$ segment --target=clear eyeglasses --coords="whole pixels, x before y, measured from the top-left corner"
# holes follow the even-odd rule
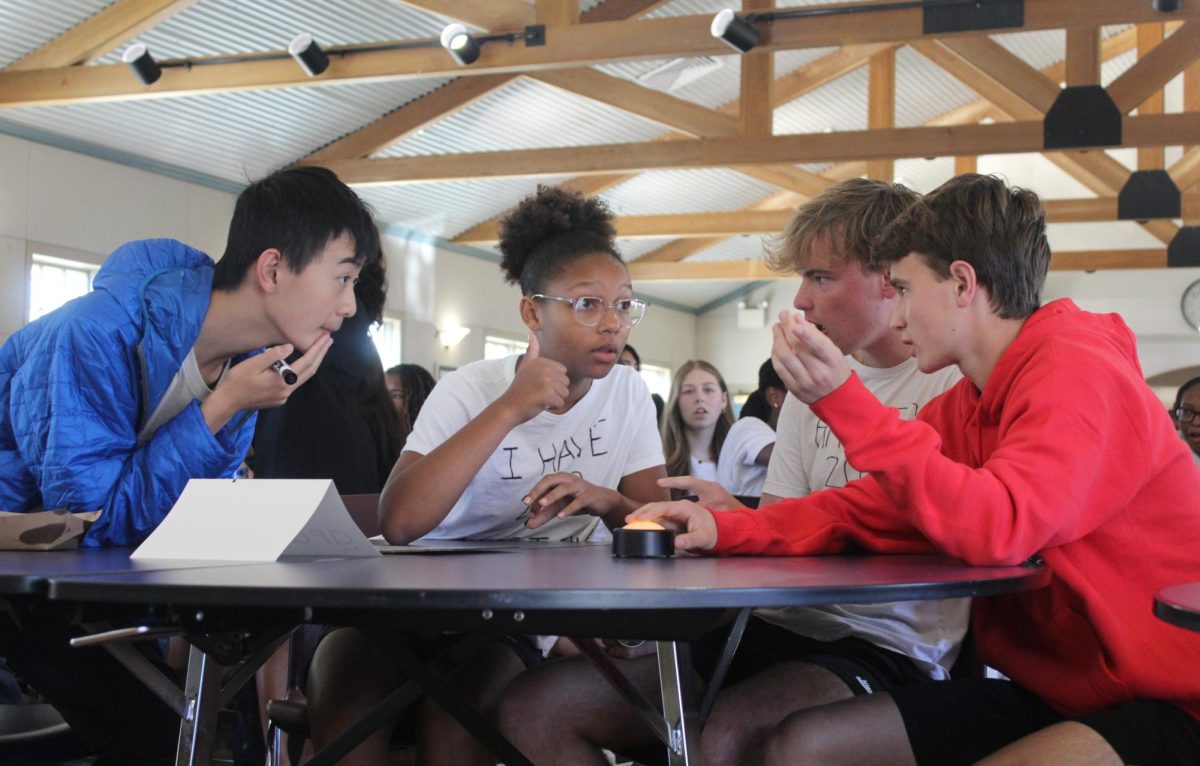
[[[1180,407],[1173,412],[1175,419],[1182,424],[1190,424],[1196,421],[1200,414],[1189,407]]]
[[[587,327],[596,327],[602,322],[610,309],[614,312],[621,328],[630,328],[638,324],[644,317],[648,305],[647,301],[636,298],[619,299],[611,304],[607,303],[603,298],[591,296],[573,297],[565,297],[540,294],[529,296],[536,300],[551,300],[570,304],[573,308],[576,322]]]

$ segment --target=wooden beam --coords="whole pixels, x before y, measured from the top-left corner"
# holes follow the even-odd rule
[[[1100,85],[1101,65],[1100,49],[1101,43],[1101,30],[1097,27],[1075,27],[1066,30],[1065,82],[1069,86]]]
[[[631,279],[636,283],[648,281],[754,280],[795,279],[795,272],[775,272],[762,259],[732,261],[666,262],[649,263],[640,258],[628,264]],[[1056,252],[1052,256],[1050,271],[1086,271],[1126,269],[1166,268],[1167,250],[1159,248],[1143,249]]]
[[[516,79],[515,75],[501,74],[481,77],[459,78],[441,87],[308,155],[305,161],[311,163],[364,157],[384,149],[394,143],[401,140],[494,92]]]
[[[66,67],[91,62],[126,44],[148,29],[159,24],[195,4],[196,0],[118,0],[48,43],[18,60],[3,70],[7,72]]]
[[[1162,22],[1155,24],[1142,24],[1137,27],[1138,43],[1138,57],[1141,61],[1148,53],[1163,42],[1164,30]],[[1165,146],[1141,147],[1137,150],[1137,168],[1141,170],[1162,169],[1165,165]],[[1165,104],[1163,89],[1159,88],[1136,108],[1139,115],[1163,113]]]
[[[1168,173],[1179,188],[1185,191],[1200,181],[1200,147],[1192,147],[1168,169]]]
[[[951,71],[956,75],[964,69],[976,68],[986,74],[987,78],[975,78],[971,84],[984,97],[1019,119],[1036,119],[1051,105],[1061,90],[1053,80],[988,39],[970,40],[957,39],[935,44],[930,48],[943,48],[954,67]],[[1102,195],[1115,195],[1129,178],[1129,170],[1103,152],[1046,153],[1047,158],[1062,167],[1095,192]],[[1171,221],[1150,221],[1141,226],[1165,244],[1172,240],[1179,228]],[[1167,145],[1169,141],[1157,140],[1141,145]],[[1159,116],[1147,116],[1143,119],[1154,119]],[[922,41],[921,47],[931,47]]]
[[[793,214],[792,208],[780,208],[680,214],[619,216],[614,220],[618,237],[623,239],[670,238],[690,239],[778,233],[788,225]],[[1049,224],[1119,221],[1117,197],[1071,199],[1043,200]],[[466,244],[489,244],[498,240],[498,227],[493,225],[455,238],[454,242]],[[1185,217],[1200,215],[1200,193],[1183,197],[1183,213]]]
[[[633,143],[510,151],[499,151],[420,157],[338,160],[322,164],[337,173],[347,183],[360,185],[483,178],[532,177],[566,173],[588,175],[675,168],[708,168],[742,164],[809,163],[861,159],[883,159],[1034,152],[1042,150],[1042,121],[1022,121],[1002,124],[907,128],[764,137]],[[1122,147],[1185,143],[1200,133],[1200,113],[1125,117]]]
[[[536,0],[536,16],[537,22],[552,27],[576,24],[580,22],[579,0]]]
[[[461,77],[308,155],[308,161],[322,161],[363,157],[376,152],[473,103],[516,79],[514,73],[473,77]],[[617,20],[627,18],[650,9],[659,4],[659,0],[611,0],[584,15],[583,21]]]
[[[1196,62],[1191,65],[1185,70],[1183,80],[1183,111],[1200,111],[1200,62]]]
[[[499,31],[515,31],[535,22],[534,8],[519,0],[396,0],[401,4],[474,26],[484,30]]]
[[[1200,23],[1189,22],[1176,30],[1172,35],[1143,56],[1129,69],[1107,86],[1108,94],[1122,113],[1129,113],[1200,57]]]
[[[776,108],[830,82],[867,63],[871,55],[895,47],[895,43],[882,45],[846,47],[825,55],[775,82],[772,95],[772,105]],[[818,194],[834,182],[822,176],[787,165],[773,166],[731,166],[731,169],[778,186],[784,190],[810,196]],[[608,176],[582,176],[566,181],[564,185],[579,189],[586,194],[595,194],[636,177],[636,173]],[[470,241],[473,237],[490,236],[497,220],[493,218],[474,225],[458,235],[453,241]],[[678,259],[692,254],[697,240],[680,244]],[[733,101],[723,106],[719,111],[732,117],[736,114],[740,103]],[[659,140],[677,140],[686,136],[682,133],[672,131],[659,136]],[[594,10],[601,10],[623,0],[608,0]],[[865,173],[864,168],[852,174],[856,176]],[[708,240],[709,246],[721,240]]]
[[[655,58],[726,54],[728,49],[709,34],[710,15],[703,15],[583,24],[554,29],[543,46],[485,45],[479,60],[469,67],[460,67],[432,40],[429,47],[366,51],[333,57],[329,69],[318,78],[309,78],[288,58],[165,69],[161,80],[150,86],[141,86],[122,64],[99,66],[0,72],[0,106],[12,107],[266,89],[282,87],[316,87],[327,83],[521,72]],[[892,42],[923,38],[923,8],[880,10],[865,23],[861,14],[777,20],[763,32],[759,48],[765,51],[853,44]],[[1095,25],[1151,22],[1162,19],[1149,4],[1132,4],[1126,0],[1088,0],[1088,23]],[[1026,0],[1023,31],[1062,28],[1078,24],[1078,9],[1059,0]],[[1200,0],[1183,0],[1174,18],[1188,20],[1200,19]],[[1154,53],[1169,48],[1172,37]]]
[[[606,0],[599,5],[582,14],[582,20],[586,23],[609,21],[617,21],[635,18],[667,4],[673,0]]]
[[[850,73],[867,64],[872,56],[899,47],[899,43],[889,42],[864,45],[847,45],[806,64],[798,69],[777,79],[773,88],[773,104],[777,108]]]
[[[851,50],[848,46],[815,62],[776,82],[776,99],[787,97],[781,83],[793,77],[796,82],[815,87],[828,81],[819,77],[825,76],[834,79],[863,64],[866,57],[892,46],[871,50],[863,46],[856,46],[854,58],[848,55]],[[722,238],[709,238],[681,239],[666,245],[638,259],[644,262],[675,262],[720,243]],[[973,124],[988,116],[1000,119],[1012,119],[998,111],[986,99],[980,99],[932,120],[928,125]],[[1128,29],[1110,37],[1101,43],[1101,57],[1106,61],[1133,49],[1136,45],[1135,29]],[[866,162],[852,161],[837,164],[825,171],[818,177],[828,183],[863,176],[866,172]],[[1065,63],[1060,61],[1040,70],[1052,83],[1060,81],[1065,77]],[[1037,112],[1018,99],[1017,104],[1029,109],[1036,119]],[[814,74],[813,78],[802,79],[810,69]],[[1117,189],[1107,189],[1106,195],[1114,195]],[[1147,228],[1162,223],[1157,221],[1148,223]],[[754,210],[759,208],[752,206],[742,210]],[[993,84],[993,90],[1000,89]]]
[[[895,123],[895,76],[896,72],[895,57],[895,49],[873,55],[869,62],[868,89],[868,127],[873,130],[892,129]],[[867,170],[868,177],[889,182],[894,179],[894,160],[887,158],[868,161]]]
[[[738,120],[721,113],[594,69],[583,68],[564,70],[551,70],[532,74],[531,78],[654,121],[692,136],[713,137],[738,135],[740,124]]]
[[[956,176],[968,173],[974,173],[978,172],[978,158],[975,156],[959,156],[954,158],[954,173]]]
[[[1057,84],[1047,78],[1026,62],[987,36],[948,39],[938,43],[959,55],[962,59],[1043,115],[1050,108],[1061,91]],[[978,92],[991,100],[990,94],[977,88]],[[1019,119],[1024,116],[1018,109],[1018,113],[1009,112]],[[1006,104],[997,103],[1003,110],[1010,111]]]
[[[738,57],[740,72],[739,108],[738,114],[741,124],[741,134],[745,136],[768,136],[773,134],[773,115],[774,55],[771,51],[754,50]],[[774,6],[774,0],[742,0],[742,12],[768,11]]]
[[[680,261],[694,254],[720,243],[724,237],[713,237],[709,238],[693,238],[676,240],[638,258],[636,262],[645,264],[656,263],[671,263]],[[791,192],[782,191],[769,196],[742,209],[744,211],[777,210],[791,210],[804,201],[804,197]]]

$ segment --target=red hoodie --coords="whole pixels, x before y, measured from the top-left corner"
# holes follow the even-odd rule
[[[786,555],[828,553],[859,549],[891,553],[941,551],[975,565],[1017,564],[1039,554],[1053,575],[1047,588],[976,600],[972,619],[983,659],[1069,717],[1132,699],[1168,700],[1200,719],[1200,634],[1163,623],[1152,615],[1153,594],[1164,585],[1200,580],[1200,473],[1163,407],[1143,381],[1132,333],[1118,315],[1087,314],[1068,300],[1056,300],[1035,312],[1000,358],[982,393],[966,378],[923,408],[916,422],[901,421],[896,410],[882,406],[855,376],[812,407],[844,444],[849,462],[872,475],[844,487],[752,511],[717,513],[717,552]]]

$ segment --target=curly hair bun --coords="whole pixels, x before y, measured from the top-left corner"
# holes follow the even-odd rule
[[[508,282],[519,283],[526,294],[539,291],[546,281],[561,268],[578,257],[598,252],[607,253],[620,259],[614,244],[615,232],[612,214],[604,201],[565,188],[539,185],[536,193],[525,198],[501,220],[499,247],[502,255],[501,267]]]

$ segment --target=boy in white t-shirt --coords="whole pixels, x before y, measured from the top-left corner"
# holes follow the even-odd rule
[[[708,764],[762,763],[764,734],[793,712],[899,686],[946,678],[967,628],[969,601],[950,601],[764,610],[751,620],[701,737],[704,762]],[[919,198],[903,186],[859,179],[839,183],[800,207],[771,255],[774,268],[800,273],[802,281],[794,302],[844,352],[853,358],[866,383],[882,400],[914,417],[918,408],[958,380],[957,373],[921,374],[889,320],[897,297],[884,272],[870,267],[872,243],[888,224]],[[551,665],[534,669],[509,687],[499,709],[502,731],[535,763],[603,764],[596,743],[616,749],[655,742],[634,711],[590,668],[579,662],[572,672]],[[762,497],[763,504],[841,484],[856,475],[833,436],[794,396],[784,402]],[[720,486],[690,477],[672,477],[659,483],[695,494],[706,508],[733,507],[734,501]],[[624,662],[622,669],[637,686],[653,691],[658,679],[653,656]],[[714,650],[702,642],[695,655],[699,663]]]
[[[538,193],[525,199],[502,223],[500,245],[504,275],[521,287],[520,313],[531,340],[525,355],[471,363],[442,379],[427,398],[380,500],[382,534],[393,544],[422,539],[608,539],[608,527],[622,526],[625,516],[647,501],[668,499],[656,481],[666,475],[653,402],[637,371],[616,364],[630,331],[643,317],[647,303],[634,297],[627,268],[615,248],[612,216],[601,201],[559,188],[539,187]],[[436,637],[392,633],[377,643],[359,630],[342,628],[325,637],[314,658],[308,689],[314,744],[323,747],[383,699],[402,679],[383,642],[403,642],[419,653],[432,653],[443,642]],[[447,680],[475,708],[487,716],[504,687],[534,659],[529,637],[506,637],[485,648]],[[494,756],[442,709],[427,701],[421,711],[417,734],[421,764],[494,764]],[[383,727],[343,759],[340,764],[387,764],[390,727]]]

